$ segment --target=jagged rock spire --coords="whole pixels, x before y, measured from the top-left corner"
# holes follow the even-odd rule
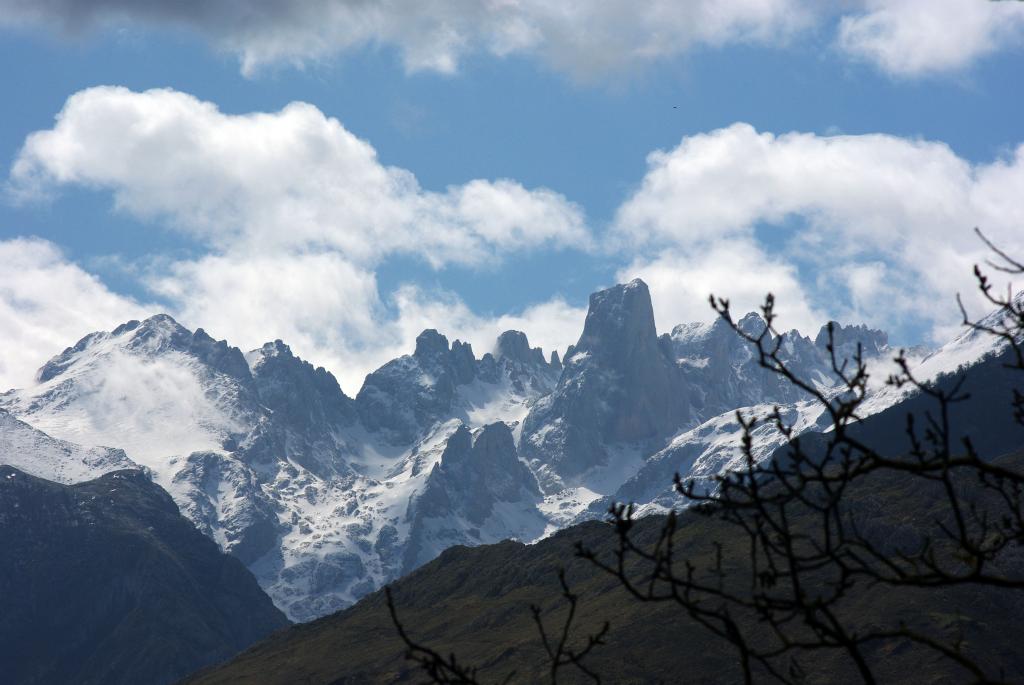
[[[525,455],[544,461],[557,476],[545,486],[553,487],[560,481],[571,480],[607,460],[607,446],[617,443],[637,443],[662,436],[676,429],[689,413],[686,393],[674,364],[658,341],[649,289],[642,280],[636,279],[592,294],[583,334],[567,355],[559,385],[552,395],[537,404],[525,420],[521,445]]]

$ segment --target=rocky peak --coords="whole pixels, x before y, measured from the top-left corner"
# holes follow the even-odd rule
[[[476,374],[476,368],[477,362],[470,344],[459,340],[455,340],[448,355],[449,359],[449,364],[456,384],[464,384],[472,381]]]
[[[830,366],[823,350],[817,347],[811,339],[802,335],[796,328],[781,334],[775,342],[779,345],[779,356],[790,369],[802,377],[813,379],[818,382],[828,382]],[[783,382],[782,378],[774,377],[776,382],[765,396],[765,400],[780,401],[796,399],[802,395],[792,395],[793,385]]]
[[[831,323],[833,330],[833,339],[837,354],[842,357],[851,357],[856,351],[856,345],[860,343],[864,357],[873,357],[884,353],[888,348],[888,337],[885,332],[868,328],[865,324],[845,326],[837,322],[833,321],[821,327],[813,343],[824,352],[828,343],[828,327]]]
[[[526,467],[519,461],[511,429],[506,423],[499,421],[483,426],[475,436],[464,423],[449,437],[440,461],[435,468],[463,489],[471,500],[475,491],[487,492],[488,498],[509,502],[518,497],[523,489],[535,495],[540,495],[535,480]]]
[[[541,348],[531,348],[525,333],[515,330],[502,332],[497,339],[495,350],[495,357],[499,359],[503,358],[526,364],[545,364]]]
[[[496,455],[506,456],[515,454],[514,440],[509,426],[503,420],[486,425],[481,429],[474,442],[474,448],[485,458]]]
[[[410,537],[403,564],[406,572],[434,557],[443,549],[455,544],[476,544],[489,539],[512,537],[532,539],[540,534],[545,524],[535,508],[540,492],[535,478],[526,465],[519,460],[510,427],[503,422],[495,422],[480,429],[475,435],[463,423],[448,439],[440,460],[433,468],[421,493],[410,506]],[[522,513],[508,522],[497,517],[495,507],[499,502],[518,510]]]
[[[647,285],[641,279],[635,279],[626,284],[622,284],[591,294],[589,301],[589,307],[582,335],[574,349],[576,353],[583,351],[613,358],[630,357],[638,353],[643,354],[657,347],[657,340],[652,303]]]
[[[94,332],[84,337],[74,346],[66,349],[59,355],[48,361],[37,373],[37,380],[43,383],[60,375],[91,349],[102,351],[106,345],[143,357],[154,357],[170,352],[180,352],[194,357],[215,370],[246,382],[250,377],[248,366],[241,351],[222,340],[217,342],[201,328],[193,333],[166,314],[157,314],[142,321],[132,320],[120,325],[110,332]]]
[[[426,329],[417,337],[414,353],[395,359],[368,375],[356,398],[356,407],[363,424],[372,431],[383,431],[395,444],[412,442],[421,433],[450,412],[458,385],[471,381],[476,376],[476,363],[471,346],[457,340],[450,348],[447,338],[434,329]]]
[[[611,408],[599,427],[608,440],[629,442],[654,437],[676,428],[686,412],[683,389],[677,381],[674,366],[666,356],[657,337],[649,289],[641,279],[635,279],[624,285],[618,285],[592,295],[583,334],[575,347],[574,358],[587,355],[584,359],[594,368],[612,372],[617,378],[615,391],[601,400]]]
[[[754,337],[758,336],[765,330],[765,322],[759,313],[749,312],[742,317],[737,323],[739,330],[748,335]],[[728,324],[720,318],[715,323]]]
[[[669,433],[685,421],[689,412],[685,389],[674,363],[665,352],[657,336],[649,290],[640,279],[592,294],[583,333],[578,343],[567,352],[564,370],[553,394],[537,404],[524,421],[522,447],[527,457],[540,463],[549,464],[560,477],[570,479],[607,460],[606,444],[643,442]]]
[[[160,313],[150,317],[144,320],[132,329],[132,335],[126,346],[129,349],[151,353],[157,353],[171,350],[186,351],[190,346],[193,339],[193,334],[167,314]]]
[[[45,383],[64,372],[74,361],[79,353],[83,352],[101,333],[93,333],[78,341],[73,347],[66,348],[63,352],[47,361],[37,372],[35,378],[38,383]]]
[[[260,375],[264,375],[274,369],[288,368],[296,364],[302,365],[307,363],[295,356],[290,347],[280,339],[275,339],[274,341],[265,343],[259,348],[245,355],[254,377]]]
[[[518,457],[511,428],[505,422],[499,421],[483,427],[474,441],[473,452],[477,461],[490,475],[490,489],[498,499],[512,501],[522,489],[534,495],[540,495],[535,479]],[[499,474],[503,477],[493,477]]]
[[[415,343],[415,349],[413,356],[420,360],[432,360],[442,358],[449,352],[449,344],[447,338],[434,329],[426,329],[417,336]]]
[[[218,371],[243,382],[251,379],[250,369],[244,355],[237,347],[229,346],[225,340],[215,340],[200,327],[192,335],[187,347],[184,351],[199,359],[209,366]]]
[[[342,390],[335,377],[323,367],[316,367],[293,354],[289,346],[278,339],[264,344],[257,353],[259,359],[254,365],[253,374],[261,402],[276,412],[291,414],[303,423],[325,421],[332,423],[342,419],[348,414],[351,401]]]
[[[334,375],[322,367],[316,367],[293,354],[289,346],[278,339],[247,355],[252,362],[253,387],[260,404],[271,412],[259,429],[253,432],[238,451],[247,462],[269,463],[284,454],[308,470],[323,477],[348,470],[335,438],[339,430],[355,421],[355,402],[343,392]]]
[[[423,367],[430,370],[437,381],[440,375],[446,377],[442,382],[458,385],[470,382],[476,376],[476,359],[470,344],[456,339],[450,346],[447,337],[434,329],[426,329],[416,338],[415,349],[412,356],[415,361]]]
[[[454,466],[454,465],[465,462],[471,452],[472,444],[472,435],[466,424],[460,424],[456,431],[448,438],[445,448],[442,454],[441,464]]]
[[[683,344],[691,342],[695,340],[703,340],[708,336],[712,327],[718,321],[716,318],[715,322],[708,323],[702,322],[693,322],[682,324],[677,324],[672,330],[670,337],[676,344]]]
[[[265,343],[258,350],[260,361],[264,360],[271,357],[281,357],[290,358],[294,356],[290,347],[280,339],[275,339],[274,341]]]
[[[717,316],[712,322],[694,322],[676,325],[673,329],[668,341],[676,358],[701,357],[711,356],[717,350],[728,349],[740,340],[730,328],[728,322]]]

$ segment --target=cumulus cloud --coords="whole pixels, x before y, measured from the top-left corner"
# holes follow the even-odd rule
[[[394,356],[411,350],[416,335],[428,325],[469,340],[486,351],[504,324],[537,322],[538,312],[553,315],[537,329],[543,339],[564,348],[578,332],[561,328],[570,308],[559,300],[515,316],[484,317],[473,314],[452,293],[429,293],[409,288],[381,297],[374,271],[381,261],[399,253],[421,257],[437,268],[455,264],[491,269],[504,253],[543,248],[588,248],[592,241],[580,208],[552,190],[527,189],[512,180],[476,180],[438,192],[422,190],[411,172],[380,164],[373,147],[309,104],[294,103],[276,113],[225,115],[211,104],[169,89],[139,93],[118,87],[96,87],[72,95],[51,128],[29,135],[12,167],[7,189],[23,202],[51,195],[68,185],[112,192],[117,210],[142,219],[139,231],[154,223],[189,233],[208,247],[205,255],[177,261],[157,260],[141,272],[142,281],[168,312],[190,327],[202,327],[244,349],[253,349],[269,339],[283,338],[301,355],[336,372],[348,392],[357,391],[366,373]],[[69,341],[64,338],[48,348],[47,357]]]
[[[727,239],[695,245],[688,249],[684,246],[662,251],[654,257],[640,257],[618,272],[616,280],[623,282],[638,276],[648,283],[660,332],[668,332],[673,325],[680,323],[711,320],[714,314],[708,302],[708,294],[729,298],[732,310],[739,316],[759,309],[768,291],[776,295],[781,324],[786,328],[796,328],[806,334],[813,334],[828,317],[827,313],[812,304],[793,264],[765,253],[754,241]]]
[[[812,333],[826,318],[866,321],[915,342],[923,327],[939,341],[957,326],[953,291],[974,292],[970,268],[987,254],[970,229],[977,225],[1012,254],[1024,253],[1024,145],[991,163],[970,163],[942,143],[880,135],[763,134],[745,123],[685,138],[673,149],[650,154],[647,172],[601,239],[591,237],[579,207],[552,190],[525,188],[511,180],[478,180],[437,192],[420,189],[412,173],[380,164],[371,145],[309,105],[293,104],[273,114],[228,115],[186,94],[165,90],[140,93],[102,86],[71,96],[52,129],[30,134],[11,171],[10,187],[22,198],[49,194],[68,184],[111,191],[118,209],[151,223],[189,232],[208,247],[204,255],[177,261],[157,260],[142,272],[143,283],[173,316],[249,350],[274,337],[288,341],[297,353],[336,372],[348,392],[356,392],[368,370],[412,348],[415,336],[427,326],[472,342],[479,353],[489,350],[499,331],[519,327],[546,350],[566,348],[579,335],[585,311],[559,298],[496,316],[471,311],[455,293],[424,289],[411,283],[382,294],[374,270],[391,255],[421,254],[439,269],[451,264],[488,265],[513,251],[600,246],[621,254],[620,281],[640,276],[651,285],[659,327],[708,318],[707,293],[729,297],[742,312],[756,308],[766,290],[776,292],[784,324]],[[25,267],[7,272],[1,294],[8,329],[25,331],[17,350],[44,350],[47,357],[84,333],[155,311],[108,291],[98,280],[63,260],[50,244],[23,240],[17,252]],[[44,359],[7,357],[5,374],[31,373]]]
[[[526,307],[520,311],[491,316],[482,316],[473,312],[453,293],[431,292],[414,285],[405,285],[395,293],[393,301],[398,310],[399,340],[412,341],[424,328],[435,328],[443,332],[447,330],[472,344],[477,355],[493,351],[499,333],[509,330],[519,330],[527,333],[531,347],[541,347],[548,356],[552,350],[563,353],[568,346],[579,341],[587,311],[585,307],[572,305],[560,297]],[[403,342],[406,350],[410,342]]]
[[[983,57],[998,51],[1019,46],[1024,38],[1024,3],[1013,1],[987,0],[868,0],[861,11],[844,16],[840,19],[837,42],[841,50],[854,57],[867,61],[892,74],[907,77],[961,70]]]
[[[159,218],[224,250],[336,249],[353,261],[369,262],[395,252],[415,253],[437,266],[450,262],[478,264],[500,253],[545,245],[585,247],[590,239],[579,207],[547,189],[529,190],[511,180],[477,180],[439,192],[425,191],[410,171],[381,164],[372,146],[308,103],[292,103],[279,112],[232,115],[222,113],[212,104],[174,90],[131,91],[120,87],[94,87],[70,96],[52,128],[29,135],[10,173],[13,192],[23,198],[46,193],[66,183],[113,191],[117,209],[144,218]]]
[[[276,338],[284,339],[298,355],[334,371],[346,392],[357,393],[366,374],[394,357],[412,352],[416,336],[425,328],[436,328],[451,337],[471,342],[479,355],[491,350],[499,333],[512,328],[529,332],[532,345],[562,351],[579,337],[586,311],[559,298],[500,315],[481,315],[472,311],[454,292],[426,290],[408,283],[382,299],[373,271],[361,269],[333,253],[234,256],[208,255],[193,261],[175,262],[147,275],[147,285],[162,304],[145,304],[112,292],[96,277],[66,259],[54,244],[40,239],[15,239],[0,242],[0,331],[5,331],[0,365],[0,390],[31,385],[36,370],[54,355],[92,331],[109,330],[130,319],[140,319],[165,310],[189,328],[201,327],[246,351]]]
[[[289,343],[295,353],[333,371],[346,391],[353,394],[360,388],[366,374],[389,360],[413,350],[416,336],[426,328],[435,328],[451,337],[471,342],[478,356],[491,350],[499,333],[515,327],[529,333],[532,345],[561,350],[577,340],[586,311],[557,299],[527,307],[520,312],[491,316],[474,313],[454,292],[423,289],[413,284],[401,285],[395,292],[382,298],[373,272],[356,267],[334,253],[287,254],[235,257],[210,255],[195,261],[179,262],[150,279],[150,287],[171,302],[174,314],[190,327],[203,327],[247,351],[277,337]]]
[[[940,340],[956,319],[953,291],[972,293],[971,266],[987,254],[971,229],[976,225],[1012,253],[1024,253],[1024,195],[1024,144],[1007,157],[985,164],[971,164],[940,143],[883,135],[829,136],[801,133],[778,135],[758,132],[745,123],[686,138],[674,149],[650,154],[648,171],[636,192],[619,208],[613,232],[620,243],[669,250],[669,255],[634,266],[668,280],[674,277],[686,287],[695,279],[728,296],[731,289],[747,296],[753,278],[764,278],[765,287],[787,294],[798,321],[820,311],[905,332],[923,324]]]
[[[37,239],[16,238],[0,242],[0,329],[3,333],[3,346],[0,352],[0,391],[29,384],[33,379],[35,372],[46,360],[92,331],[109,329],[127,320],[145,315],[147,308],[129,298],[113,293],[98,279],[67,260],[53,243]]]

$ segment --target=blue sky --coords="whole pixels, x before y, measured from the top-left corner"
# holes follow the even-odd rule
[[[651,25],[584,15],[566,28],[523,8],[529,41],[454,2],[444,25],[460,36],[454,47],[423,40],[441,18],[377,16],[375,33],[357,37],[316,17],[289,17],[283,36],[270,24],[239,29],[221,16],[178,16],[153,1],[87,18],[60,2],[31,4],[8,0],[0,5],[0,87],[7,95],[0,117],[0,154],[8,170],[0,210],[0,322],[12,343],[0,367],[0,385],[25,384],[38,364],[85,333],[159,308],[245,348],[279,336],[315,362],[330,366],[353,393],[367,370],[410,346],[412,336],[428,324],[485,349],[496,330],[517,325],[546,347],[564,347],[578,335],[589,292],[637,274],[651,284],[660,329],[710,315],[703,299],[713,289],[749,308],[769,289],[779,293],[788,322],[809,334],[828,317],[861,319],[888,329],[898,343],[937,343],[956,329],[953,292],[970,288],[969,263],[982,255],[969,230],[978,223],[1009,247],[1024,247],[1024,116],[1024,13],[1006,3],[851,2],[847,12],[811,12],[799,0],[747,0],[750,16],[720,30],[681,28],[664,40]],[[274,158],[246,162],[247,153],[285,124],[274,116],[291,102],[308,103],[314,113],[296,120],[319,135],[305,155],[275,147],[284,178],[246,172],[255,165],[279,168]],[[333,120],[372,151],[323,161],[317,149],[331,148]],[[391,195],[394,174],[366,201],[357,179],[392,168],[417,185]],[[223,158],[191,144],[215,145],[251,112],[271,115],[222,149]],[[912,31],[928,13],[944,14],[953,38]],[[186,190],[169,205],[161,190],[185,183],[203,173],[201,189]],[[158,146],[144,135],[146,116],[170,126]],[[96,132],[130,107],[133,129]],[[579,38],[589,22],[611,34],[594,46]],[[295,177],[323,163],[332,185]],[[489,223],[494,216],[521,216],[526,225]],[[340,200],[370,207],[335,212]],[[35,131],[49,142],[33,147],[26,142]],[[327,16],[338,3],[311,3]],[[294,232],[292,215],[313,224]],[[161,119],[179,104],[180,121]],[[513,48],[489,48],[496,35]],[[157,87],[180,99],[155,99]],[[168,149],[187,158],[167,163]]]

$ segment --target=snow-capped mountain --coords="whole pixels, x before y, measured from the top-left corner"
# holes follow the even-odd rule
[[[63,484],[70,484],[89,480],[99,475],[118,470],[140,468],[120,449],[101,447],[85,447],[63,440],[56,439],[17,419],[5,410],[0,409],[0,464],[12,466],[33,475]]]
[[[582,335],[563,358],[530,347],[525,333],[503,332],[492,350],[478,358],[469,345],[428,329],[417,338],[414,351],[369,374],[355,399],[345,395],[331,373],[298,358],[279,340],[247,353],[160,315],[89,335],[44,365],[34,386],[0,394],[0,461],[46,478],[72,483],[133,464],[145,468],[199,530],[246,563],[278,606],[294,620],[307,620],[334,611],[427,561],[450,545],[488,543],[511,537],[531,542],[577,520],[601,515],[610,500],[630,500],[654,508],[673,504],[669,491],[673,472],[705,478],[737,465],[740,439],[734,412],[763,413],[778,404],[801,430],[815,429],[821,412],[795,389],[761,370],[749,347],[723,323],[682,325],[658,337],[647,285],[638,280],[594,293]],[[792,330],[779,341],[786,359],[798,373],[828,390],[831,384],[823,331],[812,340]],[[883,333],[862,327],[834,327],[839,353],[851,352],[858,341],[874,364],[892,355]],[[989,350],[972,338],[945,347],[921,366],[929,373],[972,360]],[[767,426],[758,435],[757,454],[766,457],[782,440]],[[878,411],[901,400],[901,395],[883,389],[871,409]],[[760,332],[764,321],[751,313],[738,322],[746,331]]]
[[[482,428],[502,418],[513,423],[525,416],[531,403],[554,387],[560,365],[545,361],[520,332],[503,333],[494,351],[477,360],[468,345],[426,330],[413,354],[394,360],[369,376],[357,399],[346,397],[331,374],[294,356],[286,344],[277,340],[247,354],[198,330],[192,333],[164,314],[88,336],[44,365],[34,386],[0,395],[0,458],[33,474],[70,483],[128,466],[144,466],[202,532],[249,565],[275,602],[295,620],[309,619],[344,606],[383,583],[441,551],[444,539],[468,543],[538,537],[546,522],[535,506],[539,496],[533,476],[518,460],[509,428],[504,423]],[[441,492],[454,502],[463,496],[461,534],[450,533],[428,512]],[[478,466],[459,467],[459,446],[470,428],[477,431],[469,459],[491,457],[497,462],[459,490],[457,474],[470,475]],[[511,460],[522,468],[513,471],[527,497],[521,524],[501,516],[518,505],[497,477]],[[481,480],[495,489],[491,504],[478,486]],[[125,451],[99,448],[95,445],[117,445]]]
[[[548,495],[573,486],[596,487],[592,482],[596,470],[616,469],[636,451],[647,452],[655,442],[691,420],[692,413],[687,388],[673,360],[660,348],[654,324],[653,309],[647,286],[640,279],[592,294],[584,328],[578,343],[567,351],[563,370],[555,391],[540,400],[525,419],[523,427],[522,451],[540,477],[541,483]],[[626,453],[619,453],[616,447],[630,445]]]
[[[525,333],[508,331],[499,336],[494,353],[487,353],[477,361],[470,345],[456,340],[450,347],[446,337],[430,328],[417,336],[414,354],[395,359],[368,375],[356,399],[356,409],[363,426],[394,444],[408,444],[423,436],[424,429],[449,418],[457,418],[471,425],[481,425],[499,420],[514,422],[524,418],[529,407],[536,399],[548,394],[557,382],[560,365],[555,357],[550,364],[544,360],[539,348],[530,349]]]
[[[498,540],[512,538],[532,540],[541,536],[547,527],[547,521],[538,507],[542,497],[535,478],[525,464],[519,460],[511,431],[505,422],[495,422],[473,433],[463,423],[450,435],[440,459],[432,468],[420,495],[411,502],[409,513],[411,521],[410,542],[405,551],[404,571],[411,570],[433,559],[445,549],[456,544],[473,545],[483,540]]]

